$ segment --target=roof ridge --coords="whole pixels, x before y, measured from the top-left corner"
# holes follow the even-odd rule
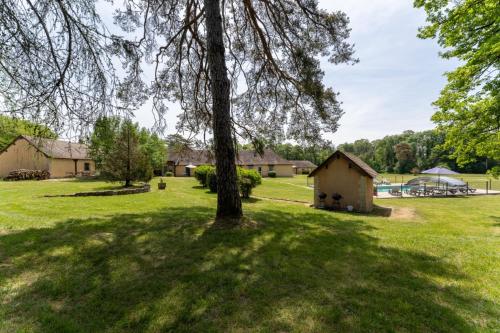
[[[341,150],[337,150],[331,155],[317,167],[309,174],[309,177],[315,176],[313,175],[317,173],[318,169],[319,170],[331,160],[335,155],[340,154],[344,156],[349,160],[352,162],[365,173],[371,177],[375,179],[378,175],[378,173],[365,162],[362,159],[355,155],[347,152],[339,151]]]
[[[88,146],[85,144],[77,142],[66,141],[58,139],[35,137],[28,135],[20,135],[13,141],[16,141],[21,138],[25,139],[28,143],[34,147],[48,157],[52,158],[71,159],[90,159],[88,152]]]

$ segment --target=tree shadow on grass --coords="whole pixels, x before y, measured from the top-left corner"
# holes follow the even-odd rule
[[[86,220],[69,220],[47,229],[32,229],[0,236],[0,296],[0,331],[69,332],[134,332],[281,331],[285,332],[330,331],[474,331],[469,318],[485,317],[494,319],[499,313],[488,313],[494,306],[467,290],[451,286],[444,288],[434,283],[435,279],[465,279],[458,269],[432,256],[377,245],[377,239],[369,235],[371,227],[361,220],[336,220],[333,215],[310,212],[294,214],[273,209],[249,212],[250,218],[262,222],[259,228],[251,229],[217,230],[210,227],[214,210],[203,207],[178,207],[147,214],[126,214]]]
[[[262,201],[262,199],[254,197],[251,197],[247,198],[242,198],[242,203],[253,204],[257,203]]]

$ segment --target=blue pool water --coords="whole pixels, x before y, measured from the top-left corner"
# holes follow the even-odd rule
[[[401,186],[399,185],[378,185],[377,187],[377,191],[380,192],[389,192],[389,189],[397,187],[397,188],[401,189]],[[403,192],[404,191],[412,187],[412,186],[407,185],[403,185],[402,188]]]

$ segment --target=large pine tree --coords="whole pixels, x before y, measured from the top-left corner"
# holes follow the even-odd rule
[[[335,132],[342,112],[335,92],[321,83],[324,75],[320,68],[320,58],[324,57],[333,63],[354,63],[352,46],[345,41],[349,37],[348,19],[343,12],[328,12],[320,9],[316,0],[190,0],[168,1],[158,0],[126,1],[116,9],[115,20],[126,33],[121,37],[109,34],[94,10],[95,2],[91,0],[41,0],[24,6],[14,0],[5,0],[0,13],[0,27],[7,33],[0,36],[0,92],[14,110],[31,115],[43,115],[46,122],[60,123],[64,118],[85,125],[116,102],[114,96],[119,98],[120,108],[134,109],[152,95],[156,112],[162,117],[167,110],[165,101],[178,101],[182,109],[177,126],[181,131],[213,136],[219,184],[217,218],[239,218],[242,213],[236,180],[235,143],[238,137],[252,141],[258,148],[261,141],[278,142],[285,138],[314,143],[325,132]],[[126,73],[117,85],[112,85],[118,80],[112,67],[112,56],[121,56]],[[143,66],[145,62],[154,65],[154,79],[151,86],[143,81]]]

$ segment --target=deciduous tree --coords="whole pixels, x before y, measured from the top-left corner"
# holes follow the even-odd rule
[[[397,160],[398,161],[396,167],[398,173],[408,173],[415,165],[414,153],[411,147],[408,143],[403,142],[396,145],[394,148]]]
[[[113,181],[123,181],[126,187],[131,186],[134,181],[148,181],[152,179],[153,171],[150,158],[140,144],[140,137],[138,125],[129,120],[124,120],[121,123],[117,133],[114,137],[114,142],[106,156],[102,159],[101,174],[107,179]]]
[[[478,157],[486,157],[498,160],[500,156],[500,34],[500,2],[496,0],[464,0],[460,1],[442,0],[415,0],[414,5],[426,11],[428,25],[420,29],[419,38],[437,38],[438,43],[443,47],[442,58],[458,58],[462,64],[456,69],[446,74],[448,81],[439,98],[433,103],[438,109],[432,119],[447,133],[445,147],[453,151],[453,155],[461,166],[473,161]]]
[[[94,126],[91,136],[90,135],[89,150],[90,154],[96,164],[96,169],[101,169],[106,156],[108,156],[113,149],[120,127],[120,123],[121,121],[119,117],[99,117]]]
[[[50,130],[47,126],[20,119],[16,119],[6,116],[0,115],[0,151],[10,144],[14,139],[20,135],[27,135],[34,136],[42,138],[49,138],[53,139],[57,138],[57,134]]]

